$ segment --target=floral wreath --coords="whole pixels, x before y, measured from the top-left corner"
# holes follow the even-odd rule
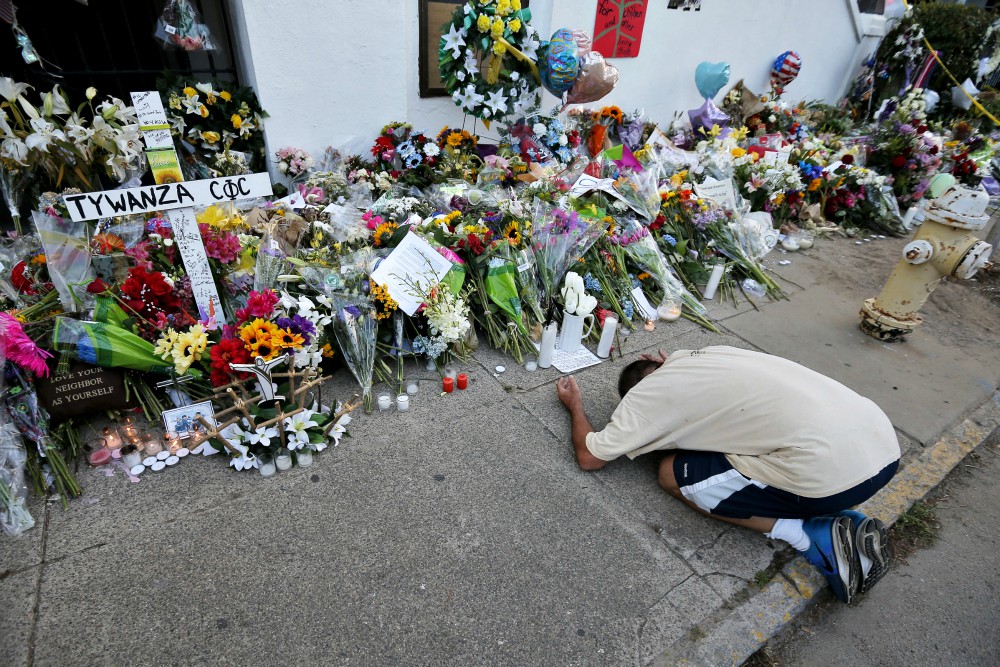
[[[439,53],[440,73],[445,88],[456,104],[469,114],[487,120],[502,120],[509,115],[522,116],[539,105],[537,58],[537,50],[542,46],[537,33],[529,23],[531,11],[521,8],[521,0],[469,0],[455,12],[441,39]]]

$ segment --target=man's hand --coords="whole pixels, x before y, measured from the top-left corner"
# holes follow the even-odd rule
[[[582,409],[582,393],[574,377],[570,375],[560,378],[557,382],[557,395],[567,410]]]
[[[658,349],[658,358],[650,354],[643,354],[638,357],[642,360],[645,360],[655,362],[661,365],[667,360],[668,356],[662,349]]]

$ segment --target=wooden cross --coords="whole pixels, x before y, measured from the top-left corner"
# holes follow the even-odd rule
[[[224,323],[225,317],[194,212],[194,207],[273,195],[269,174],[265,173],[183,182],[165,113],[158,92],[131,93],[154,173],[157,185],[65,196],[64,200],[72,220],[78,222],[110,217],[164,211],[168,218],[187,273],[191,280],[193,294],[199,309],[200,319],[205,322],[213,318]],[[173,166],[162,155],[173,153]]]

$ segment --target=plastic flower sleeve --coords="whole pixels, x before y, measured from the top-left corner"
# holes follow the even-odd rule
[[[648,231],[635,220],[629,220],[624,224],[622,234],[630,237],[629,242],[621,245],[628,258],[651,275],[664,292],[664,299],[682,303],[692,312],[702,316],[708,312],[702,303],[686,289],[674,273],[667,260]]]
[[[46,260],[50,277],[59,295],[63,308],[69,312],[80,312],[91,297],[86,291],[86,285],[91,281],[91,252],[87,240],[88,236],[86,223],[52,216],[34,210],[33,219],[46,254]]]
[[[366,412],[372,412],[372,378],[377,345],[376,340],[378,325],[371,302],[365,297],[334,296],[332,300],[335,309],[332,327],[345,362],[362,389],[362,394]]]
[[[95,365],[126,368],[146,372],[151,372],[168,375],[174,370],[173,364],[165,361],[154,353],[153,344],[122,328],[97,322],[80,321],[65,317],[57,317],[52,335],[53,346],[58,350],[66,352],[78,360]],[[196,368],[188,369],[188,374],[198,377],[202,374]]]
[[[163,43],[165,48],[179,48],[189,52],[200,51],[216,50],[208,27],[202,20],[200,15],[189,0],[168,0],[158,20],[154,36]]]
[[[270,289],[276,289],[279,275],[284,273],[288,265],[287,257],[268,231],[260,241],[254,275],[254,290],[259,292]]]
[[[27,458],[27,454],[23,446],[19,431],[9,420],[6,415],[0,412],[0,526],[4,533],[17,536],[34,526],[34,519],[24,505],[28,490],[24,475]]]

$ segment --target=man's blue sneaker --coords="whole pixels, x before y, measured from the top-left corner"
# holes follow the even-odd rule
[[[851,519],[854,525],[855,546],[858,553],[861,569],[860,586],[857,594],[863,594],[867,592],[888,572],[891,562],[891,554],[888,546],[887,531],[884,525],[879,519],[867,516],[855,510],[844,510],[837,515]]]
[[[810,539],[810,546],[802,555],[824,575],[836,597],[846,604],[851,603],[858,588],[861,570],[860,563],[854,544],[854,531],[851,519],[842,516],[812,518],[804,521],[803,530]]]

